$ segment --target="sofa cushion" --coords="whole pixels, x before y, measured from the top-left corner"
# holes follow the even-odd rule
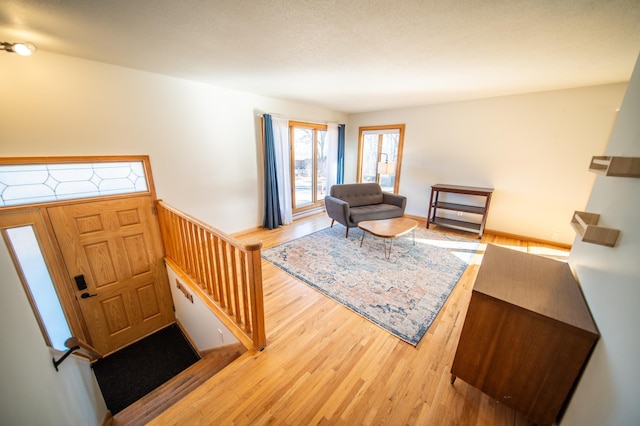
[[[383,195],[380,186],[376,183],[361,183],[357,184],[345,184],[332,186],[330,195],[347,202],[351,208],[355,207],[379,204],[383,203]]]
[[[399,217],[403,217],[403,209],[397,206],[388,204],[377,204],[373,205],[369,205],[354,207],[350,208],[350,220],[353,222],[358,223],[362,221],[387,219]]]

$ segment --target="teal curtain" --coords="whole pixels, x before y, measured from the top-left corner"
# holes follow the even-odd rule
[[[264,194],[264,203],[265,201],[263,227],[267,229],[273,229],[282,225],[282,218],[279,201],[279,196],[276,175],[276,164],[274,136],[271,115],[265,113],[263,117],[264,129]]]
[[[345,141],[345,125],[341,123],[338,127],[338,156],[337,163],[338,161],[337,168],[337,181],[336,179],[337,184],[344,184],[344,163]]]

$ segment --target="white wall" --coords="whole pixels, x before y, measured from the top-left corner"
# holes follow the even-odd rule
[[[262,222],[261,155],[257,113],[266,112],[284,114],[299,120],[346,122],[346,115],[316,107],[277,100],[158,75],[42,52],[29,58],[0,55],[0,156],[150,154],[158,197],[229,233],[257,226]],[[406,135],[400,191],[409,197],[407,213],[426,216],[429,186],[438,182],[496,187],[487,228],[549,240],[555,232],[560,242],[572,243],[574,236],[569,224],[572,211],[584,209],[595,178],[587,169],[591,155],[603,154],[626,84],[601,86],[348,116],[345,180],[355,181],[358,126],[406,123]],[[586,210],[603,213],[603,224],[623,229],[619,247],[608,249],[576,242],[571,258],[602,337],[563,422],[567,424],[637,424],[639,416],[634,394],[639,379],[636,364],[640,356],[637,330],[640,271],[638,221],[640,180],[599,178]],[[16,277],[2,276],[0,300],[3,385],[1,419],[3,424],[95,424],[101,417],[69,396],[68,390],[82,382],[89,390],[93,385],[79,374],[70,384],[50,366],[50,357]],[[608,147],[608,153],[640,156],[638,66],[634,76],[625,104]],[[2,271],[14,270],[1,243],[0,264]],[[9,383],[12,393],[4,392]]]
[[[573,210],[584,208],[595,177],[586,171],[590,156],[604,151],[626,84],[620,84],[351,115],[178,79],[44,52],[28,58],[11,55],[0,55],[0,156],[150,154],[158,197],[230,234],[262,224],[262,168],[258,113],[265,112],[287,115],[294,119],[324,122],[329,121],[347,123],[346,182],[355,181],[358,127],[365,125],[406,123],[406,133],[400,191],[408,197],[407,213],[426,217],[429,186],[437,182],[496,187],[487,225],[489,229],[570,244],[574,235],[569,223]]]
[[[150,154],[158,197],[227,233],[253,228],[262,223],[262,156],[258,114],[263,112],[287,115],[293,119],[323,122],[345,122],[347,115],[322,108],[278,100],[159,75],[43,52],[28,58],[11,55],[0,55],[0,156],[120,155],[127,154]]]
[[[568,244],[572,243],[575,234],[569,224],[573,211],[584,208],[595,177],[587,171],[591,156],[603,153],[615,119],[615,111],[620,105],[627,84],[615,84],[602,86],[521,95],[351,115],[348,121],[345,181],[355,182],[358,127],[363,126],[405,123],[406,127],[399,192],[408,197],[407,213],[426,218],[431,185],[438,183],[495,187],[486,228],[498,231]]]
[[[258,115],[264,112],[287,115],[298,120],[346,122],[346,115],[321,108],[247,94],[169,77],[39,51],[36,55],[28,58],[5,54],[0,56],[0,157],[146,154],[150,156],[158,197],[227,233],[253,228],[262,223],[261,141]],[[101,423],[106,409],[88,365],[81,366],[73,359],[66,360],[58,374],[53,368],[51,358],[18,279],[6,271],[14,271],[4,244],[0,243],[2,275],[0,279],[1,375],[3,384],[0,411],[0,424],[45,424],[88,425]]]
[[[175,311],[175,315],[180,324],[198,351],[203,351],[240,342],[231,331],[226,327],[215,313],[191,290],[171,267],[167,265],[167,270]],[[176,281],[177,279],[188,291],[193,297],[193,303],[177,288]]]
[[[638,364],[640,357],[640,310],[638,306],[640,299],[640,178],[622,178],[598,175],[585,211],[601,214],[599,225],[621,230],[617,245],[613,248],[583,242],[576,238],[568,261],[576,273],[601,335],[600,339],[563,420],[562,425],[601,425],[620,426],[640,424],[640,407],[637,388],[640,381],[640,371]],[[613,131],[606,150],[606,155],[640,157],[640,57],[632,76]]]
[[[0,425],[100,425],[104,419],[107,409],[90,366],[86,360],[71,356],[64,361],[56,372],[52,362],[53,357],[60,358],[61,352],[51,351],[46,344],[4,242],[0,242],[0,269],[2,276],[0,288],[0,377],[2,382],[0,396]]]

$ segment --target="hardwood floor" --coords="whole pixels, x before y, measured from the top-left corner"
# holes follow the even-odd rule
[[[267,345],[263,352],[247,352],[226,368],[152,421],[156,425],[176,424],[247,425],[266,424],[305,425],[309,424],[444,425],[528,425],[523,417],[460,380],[450,385],[450,369],[483,249],[481,244],[481,250],[464,274],[434,322],[417,347],[411,346],[265,261],[263,265]],[[264,249],[329,226],[330,221],[325,214],[317,214],[273,231],[257,230],[237,237],[257,237],[263,241]],[[569,255],[567,249],[485,234],[481,241],[562,259]],[[449,232],[454,234],[475,238],[470,234]]]

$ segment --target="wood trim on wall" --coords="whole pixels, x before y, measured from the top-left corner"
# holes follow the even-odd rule
[[[398,153],[396,165],[396,172],[394,186],[394,193],[399,194],[400,179],[402,163],[404,139],[405,128],[405,124],[393,124],[391,125],[363,126],[359,127],[358,134],[358,150],[357,159],[356,182],[361,183],[362,181],[362,170],[364,139],[363,141],[364,136],[363,132],[370,130],[378,130],[399,129]]]
[[[109,156],[47,156],[25,157],[0,157],[0,165],[38,164],[80,163],[103,162],[142,161],[147,181],[148,192],[151,196],[152,200],[156,200],[156,193],[151,168],[150,159],[148,155],[111,155]],[[106,197],[94,197],[90,198],[82,198],[82,200],[90,200],[103,199]],[[50,205],[53,203],[59,203],[60,201],[41,203],[43,205]],[[40,204],[31,204],[30,208]],[[78,199],[68,200],[71,201],[77,201]],[[136,194],[145,194],[141,192]],[[126,196],[131,194],[123,194]],[[0,207],[1,210],[5,207]],[[12,206],[5,208],[12,208]],[[117,197],[118,195],[112,196]]]
[[[572,247],[572,245],[555,241],[546,240],[532,237],[495,230],[485,228],[484,233],[507,238],[511,239],[515,239],[525,241],[530,241],[536,243],[548,245],[570,250]],[[423,227],[427,220],[427,217],[416,215],[406,214],[403,216],[411,218],[415,220],[423,222]]]
[[[490,234],[507,238],[516,239],[527,241],[559,247],[571,250],[572,244],[563,243],[556,241],[546,240],[528,236],[524,236],[519,234],[514,234],[496,230],[489,229],[485,229],[484,233],[490,233]]]
[[[78,300],[74,297],[75,285],[66,271],[64,260],[56,242],[52,223],[47,211],[49,207],[87,203],[99,201],[123,199],[135,197],[150,197],[152,204],[156,199],[156,195],[149,157],[148,155],[125,155],[121,156],[64,156],[32,157],[0,157],[0,165],[41,164],[85,163],[110,162],[121,162],[142,161],[147,182],[147,192],[143,192],[70,199],[29,204],[6,206],[0,206],[0,215],[23,215],[33,211],[38,213],[39,220],[30,222],[36,229],[42,252],[71,332],[76,336],[87,342],[91,341],[88,328],[82,317]],[[14,258],[17,272],[24,284],[24,279]],[[28,290],[26,297],[30,298]],[[35,318],[39,321],[38,314]]]

